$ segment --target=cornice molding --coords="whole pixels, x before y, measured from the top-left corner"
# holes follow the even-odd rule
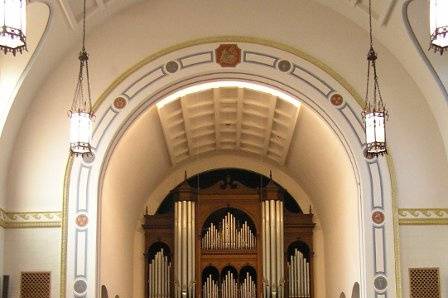
[[[448,208],[401,208],[398,210],[399,224],[402,225],[448,225]]]
[[[0,226],[6,229],[38,228],[60,228],[62,224],[62,212],[56,211],[50,211],[28,212],[8,212],[0,208]]]

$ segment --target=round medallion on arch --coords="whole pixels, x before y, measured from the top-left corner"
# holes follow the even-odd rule
[[[367,151],[367,147],[366,146],[363,150],[363,154],[366,160],[370,161],[374,160],[375,156]]]
[[[384,291],[387,287],[388,283],[387,284],[387,280],[385,276],[377,276],[374,280],[374,286],[376,290],[380,291]]]
[[[94,152],[90,151],[92,152],[89,152],[82,154],[82,158],[85,163],[91,163],[95,160],[95,156]]]
[[[278,69],[283,72],[286,72],[290,70],[292,66],[290,62],[286,60],[281,60],[278,64]]]
[[[121,97],[117,97],[114,101],[113,104],[115,108],[120,110],[124,108],[127,104],[127,102],[125,98]]]
[[[179,68],[179,64],[174,61],[169,61],[165,66],[167,72],[172,73],[176,73]]]
[[[76,281],[75,280],[74,286],[74,290],[77,295],[81,295],[85,293],[87,289],[87,284],[85,280],[81,279]]]
[[[76,218],[76,224],[80,227],[85,227],[88,223],[88,216],[85,214],[79,214]]]
[[[343,97],[339,94],[333,94],[330,98],[330,102],[335,106],[340,106],[342,105],[344,101]]]
[[[372,220],[375,224],[379,225],[383,223],[385,218],[385,216],[383,212],[378,210],[372,213]]]

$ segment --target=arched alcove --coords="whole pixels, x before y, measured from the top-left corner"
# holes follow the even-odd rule
[[[160,70],[161,78],[151,82],[154,78],[144,74],[166,60],[160,57],[136,69],[136,73],[118,82],[105,97],[98,110],[100,116],[94,138],[95,160],[75,161],[71,170],[70,188],[69,195],[82,201],[69,201],[72,217],[88,213],[90,219],[99,210],[101,222],[93,220],[87,229],[74,226],[68,230],[70,237],[79,237],[81,232],[95,238],[97,223],[101,237],[98,255],[94,252],[90,257],[99,258],[99,279],[113,281],[116,277],[109,275],[112,267],[121,268],[123,273],[120,293],[133,293],[129,285],[138,284],[137,278],[132,278],[132,262],[139,254],[130,248],[139,246],[139,238],[134,234],[136,224],[145,205],[153,213],[170,190],[182,181],[185,168],[192,175],[211,169],[231,167],[241,168],[265,174],[272,170],[276,180],[294,196],[302,210],[312,207],[321,225],[320,241],[331,245],[318,249],[322,262],[327,268],[318,287],[332,293],[338,284],[352,285],[354,280],[364,279],[364,292],[373,291],[373,279],[378,271],[384,279],[386,266],[393,271],[393,266],[384,262],[385,255],[373,251],[373,237],[379,237],[384,253],[393,254],[393,245],[385,231],[393,227],[380,223],[374,225],[370,220],[372,211],[377,211],[392,215],[390,184],[385,172],[387,168],[385,161],[364,159],[362,143],[363,134],[357,113],[360,109],[351,93],[334,78],[308,61],[293,53],[271,48],[265,45],[239,42],[244,52],[256,52],[259,57],[279,57],[270,69],[267,65],[261,72],[259,65],[248,60],[241,64],[238,72],[227,72],[212,61],[191,65],[187,72],[183,72],[184,63],[168,76],[168,60]],[[279,104],[300,107],[285,154],[286,159],[272,158],[266,154],[243,149],[195,151],[187,146],[187,157],[173,154],[163,117],[159,103],[171,97],[174,105],[179,97],[201,94],[213,94],[216,88],[252,89],[247,94],[257,93],[262,96],[280,99]],[[104,262],[111,257],[107,247],[121,246],[127,252],[110,262]],[[84,198],[76,194],[87,193],[86,200],[99,197],[99,205],[90,205],[88,210],[82,209]],[[170,55],[193,55],[197,49],[193,45]],[[69,242],[67,258],[69,262],[73,262],[76,250]],[[199,46],[203,49],[209,47],[211,54],[218,45],[211,43]],[[350,274],[342,276],[335,274],[348,266]],[[289,70],[285,72],[276,64],[281,60]],[[342,96],[342,102],[333,100],[336,93]],[[74,282],[87,282],[82,278],[75,278]],[[112,234],[119,236],[120,243],[113,239]],[[89,278],[89,290],[95,282]],[[87,269],[96,272],[95,264]],[[242,112],[251,110],[243,105]],[[372,202],[372,207],[365,206],[366,202]],[[243,101],[252,97],[236,98]],[[73,273],[68,272],[68,283]],[[196,131],[186,128],[188,142],[188,132]],[[173,108],[174,116],[179,113]],[[193,92],[191,88],[200,88]]]

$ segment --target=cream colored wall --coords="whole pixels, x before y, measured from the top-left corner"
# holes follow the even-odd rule
[[[5,231],[5,245],[4,274],[10,275],[10,294],[9,298],[20,298],[20,276],[21,272],[36,271],[51,271],[51,298],[55,298],[59,297],[60,267],[60,248],[61,232],[59,228],[42,228],[36,229],[31,228],[27,229],[9,229]]]
[[[441,297],[444,298],[448,297],[448,259],[447,255],[448,241],[448,225],[442,226],[401,226],[400,229],[401,259],[403,284],[403,297],[410,297],[409,286],[409,268],[428,267],[439,267],[440,271]]]
[[[291,175],[296,177],[299,182],[310,197],[315,207],[319,212],[319,217],[322,226],[325,248],[325,270],[321,273],[325,273],[327,297],[331,297],[342,291],[349,292],[354,282],[361,280],[360,271],[361,263],[360,259],[359,216],[359,200],[358,187],[354,177],[354,173],[347,155],[334,133],[308,109],[304,109],[299,118],[296,128],[295,138],[292,143],[291,152],[298,152],[290,155],[287,163],[291,171]],[[318,161],[311,157],[318,156]]]
[[[13,148],[15,136],[20,126],[20,122],[9,119],[9,130],[5,134],[3,130],[16,95],[32,64],[32,58],[44,33],[50,14],[49,8],[46,4],[38,2],[34,2],[27,5],[27,50],[22,53],[15,56],[11,54],[5,55],[0,55],[0,145],[3,149],[3,154],[0,155],[0,165],[4,166],[8,164],[9,151]],[[5,207],[6,201],[6,188],[0,186],[0,208]],[[0,185],[6,185],[7,173],[4,169],[0,169]]]

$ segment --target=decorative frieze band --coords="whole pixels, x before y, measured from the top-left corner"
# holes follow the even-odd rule
[[[62,212],[47,211],[41,212],[7,212],[0,208],[0,226],[6,229],[23,228],[50,228],[61,227],[62,219]]]
[[[413,208],[401,208],[398,210],[399,224],[402,225],[448,225],[448,208]]]

